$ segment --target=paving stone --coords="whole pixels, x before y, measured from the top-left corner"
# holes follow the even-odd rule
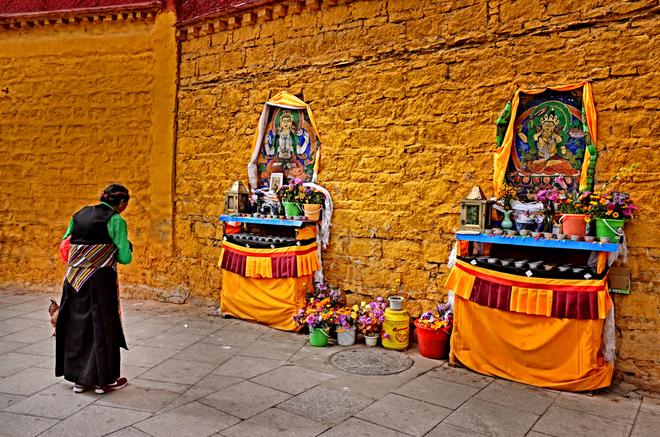
[[[177,393],[184,393],[193,386],[190,384],[182,384],[170,382],[160,381],[154,380],[142,379],[140,377],[129,380],[129,384],[139,386],[145,388],[157,390],[162,390],[169,391]]]
[[[236,354],[236,350],[230,349],[223,349],[222,346],[205,343],[196,343],[173,356],[176,359],[213,363],[217,365],[221,364],[228,360]]]
[[[32,327],[42,325],[42,321],[36,320],[35,319],[21,318],[16,317],[0,321],[0,330],[9,334],[19,332]],[[9,341],[4,335],[2,339],[4,341]],[[17,340],[10,340],[13,341],[19,341]]]
[[[2,337],[4,341],[18,342],[30,344],[37,343],[47,339],[51,338],[53,330],[51,326],[33,326],[28,328],[27,328]],[[15,320],[14,318],[9,320]]]
[[[48,388],[22,400],[14,404],[6,410],[10,412],[57,419],[64,419],[75,413],[101,397],[92,391],[88,391],[83,393],[74,393],[72,389],[73,385],[56,384]]]
[[[2,339],[0,339],[0,354],[2,354],[20,349],[29,345],[26,343],[22,343],[15,341],[6,341]]]
[[[649,396],[645,396],[642,401],[640,407],[640,411],[648,411],[653,412],[660,413],[660,398],[654,398]]]
[[[248,379],[269,371],[280,366],[285,363],[281,360],[276,360],[248,357],[237,355],[228,360],[214,371],[213,374],[238,377]]]
[[[282,392],[247,381],[231,386],[205,397],[200,399],[200,402],[240,418],[246,419],[258,413],[282,402],[290,398],[290,396]]]
[[[440,380],[426,376],[421,376],[395,390],[395,393],[415,399],[420,400],[451,409],[455,409],[480,390],[474,387]]]
[[[250,328],[243,328],[239,326],[231,325],[219,330],[203,338],[200,342],[213,344],[233,346],[242,348],[247,345],[248,345],[263,335],[265,330]]]
[[[112,433],[107,435],[107,437],[151,437],[150,435],[143,432],[131,426]]]
[[[631,437],[656,437],[660,432],[660,411],[641,408],[637,416],[632,430]]]
[[[179,393],[165,390],[147,388],[137,385],[129,383],[127,386],[120,390],[105,394],[96,403],[96,405],[114,406],[121,408],[127,408],[155,413],[162,409],[180,395]]]
[[[172,359],[168,359],[141,375],[140,379],[146,379],[192,385],[196,383],[214,370],[217,366],[210,363],[197,362]]]
[[[479,399],[471,398],[445,419],[445,423],[486,435],[491,436],[502,436],[523,435],[528,432],[537,420],[539,416],[532,413],[516,410],[509,407],[491,403]]]
[[[185,393],[187,396],[192,396],[196,399],[209,395],[232,385],[234,385],[244,381],[244,378],[232,377],[212,374],[205,377],[196,384],[189,388]]]
[[[530,412],[539,415],[543,414],[553,402],[558,398],[560,393],[556,391],[546,390],[510,381],[500,380],[495,381],[477,393],[475,397],[490,402]]]
[[[258,339],[242,349],[240,354],[246,356],[279,360],[289,360],[301,347],[299,344],[288,342],[281,343],[265,340]]]
[[[425,437],[465,437],[480,436],[484,434],[479,434],[472,430],[468,430],[443,422],[437,426],[430,431]],[[530,437],[532,433],[528,433],[525,437]]]
[[[54,370],[41,368],[31,367],[0,380],[0,392],[3,393],[25,395],[32,395],[58,382],[58,380],[54,375]]]
[[[349,436],[370,437],[407,437],[409,434],[405,434],[356,418],[352,417],[347,420],[342,422],[319,436],[324,437],[345,437]]]
[[[333,377],[333,375],[331,375],[290,365],[285,365],[253,378],[251,381],[263,385],[294,395],[300,394],[316,385]]]
[[[323,423],[330,425],[338,424],[349,417],[354,415],[369,405],[372,401],[351,393],[328,389],[321,386],[317,386],[298,395],[281,404],[278,407],[295,414]]]
[[[327,428],[327,426],[306,418],[298,416],[277,408],[270,408],[228,429],[222,431],[222,435],[228,437],[241,437],[245,436],[258,437],[269,437],[273,436],[282,437],[312,437],[317,435]]]
[[[45,361],[48,359],[47,357],[13,352],[11,352],[0,355],[0,377],[6,377],[32,366]]]
[[[122,350],[121,353],[122,364],[143,367],[154,367],[179,352],[178,349],[163,347],[153,347],[137,345],[133,346],[129,346],[129,351]]]
[[[55,369],[55,357],[51,357],[40,363],[33,365],[33,367],[39,368],[43,368],[53,370]]]
[[[4,412],[0,412],[0,436],[15,437],[30,437],[40,435],[40,433],[52,426],[58,422],[56,419],[52,419],[16,414]]]
[[[472,386],[478,388],[482,388],[494,381],[494,378],[476,373],[468,369],[456,367],[451,367],[447,364],[428,372],[428,376],[451,382]]]
[[[11,307],[6,307],[0,308],[0,321],[1,321],[12,318],[21,316],[25,312],[18,309],[14,309],[10,306]]]
[[[275,329],[272,329],[265,332],[259,339],[265,341],[270,341],[278,343],[292,343],[301,346],[305,345],[308,342],[309,336],[293,332],[288,332]],[[320,348],[314,348],[318,351]]]
[[[222,328],[224,325],[219,318],[217,323],[197,320],[191,318],[178,322],[165,332],[169,334],[190,334],[206,336],[215,332]]]
[[[433,428],[452,412],[451,410],[414,399],[409,398],[395,394],[389,394],[358,413],[356,417],[408,434],[418,436],[422,436]]]
[[[82,436],[88,437],[101,436],[105,435],[126,427],[149,417],[150,413],[139,411],[95,405],[90,405],[57,424],[39,436],[42,437],[59,437]]]
[[[153,337],[162,333],[171,328],[171,324],[150,322],[147,320],[142,322],[132,325],[124,330],[126,339],[129,346],[143,340]]]
[[[149,367],[133,366],[126,365],[122,364],[120,370],[121,376],[126,377],[130,381],[138,377],[150,369]]]
[[[207,436],[229,427],[239,422],[240,419],[197,402],[193,402],[170,411],[158,415],[137,424],[134,427],[151,435],[156,436],[171,436],[175,437],[186,436]]]
[[[182,350],[204,338],[204,336],[199,334],[179,333],[170,334],[166,332],[148,338],[134,342],[138,345],[156,347],[164,347]]]
[[[628,436],[632,428],[631,424],[611,420],[579,411],[569,410],[553,405],[548,410],[538,421],[534,426],[532,430],[541,433],[553,435],[579,435],[582,437],[599,437],[606,436],[610,437],[621,436]]]
[[[50,338],[31,344],[16,350],[16,352],[35,355],[41,355],[51,357],[55,356],[55,337],[50,337]]]
[[[603,417],[607,419],[620,422],[633,423],[641,403],[641,399],[632,399],[619,396],[608,393],[597,396],[589,396],[577,393],[562,393],[555,401],[553,405],[561,408],[583,412]]]
[[[0,393],[0,410],[3,410],[10,407],[12,405],[28,397],[26,396]]]

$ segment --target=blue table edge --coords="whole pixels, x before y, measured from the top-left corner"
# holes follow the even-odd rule
[[[237,222],[241,223],[262,224],[268,225],[287,226],[292,226],[299,227],[307,221],[303,220],[293,220],[289,219],[269,218],[248,217],[225,215],[219,215],[219,221],[226,222]]]
[[[480,234],[456,234],[456,240],[503,244],[533,247],[541,247],[565,249],[582,250],[605,252],[618,252],[618,244],[614,243],[586,242],[567,240],[556,240],[536,239],[530,236],[523,237],[521,236],[500,236]]]

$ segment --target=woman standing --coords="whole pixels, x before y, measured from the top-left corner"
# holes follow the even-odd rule
[[[120,376],[120,347],[127,349],[120,317],[117,273],[116,269],[117,263],[128,264],[132,261],[132,246],[128,239],[126,222],[120,215],[127,207],[130,197],[127,187],[113,183],[103,191],[99,204],[82,208],[71,219],[63,240],[71,238],[66,272],[56,329],[56,376],[62,376],[75,384],[73,390],[78,393],[93,387],[98,394],[125,387],[127,379]]]

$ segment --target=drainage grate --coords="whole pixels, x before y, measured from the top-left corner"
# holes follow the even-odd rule
[[[351,349],[335,353],[331,355],[329,361],[332,366],[338,369],[348,373],[364,375],[387,375],[400,373],[410,368],[414,363],[411,358],[400,352],[393,351],[380,348],[374,349],[369,349],[361,348],[359,349]]]

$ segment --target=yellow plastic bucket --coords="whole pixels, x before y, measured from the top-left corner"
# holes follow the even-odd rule
[[[393,310],[390,308],[385,309],[385,319],[383,324],[382,337],[382,344],[385,348],[397,350],[403,350],[407,348],[409,344],[410,324],[410,318],[405,310]]]

